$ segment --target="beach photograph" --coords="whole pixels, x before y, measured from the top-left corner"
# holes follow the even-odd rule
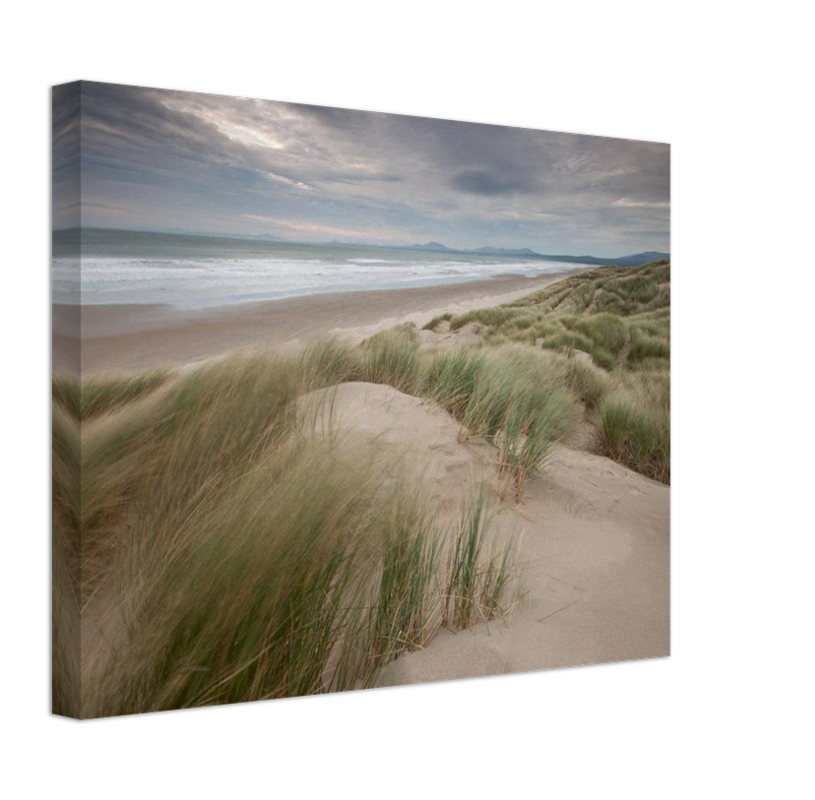
[[[671,335],[670,144],[189,92],[80,81],[52,88],[52,712],[84,719],[399,686],[670,656]]]

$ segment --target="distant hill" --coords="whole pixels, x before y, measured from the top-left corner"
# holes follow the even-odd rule
[[[402,249],[431,252],[468,253],[491,256],[532,258],[569,263],[595,265],[599,266],[604,265],[631,267],[637,267],[657,260],[670,259],[670,254],[654,251],[650,251],[613,258],[608,258],[585,255],[581,256],[540,254],[528,248],[506,248],[486,246],[473,250],[458,250],[434,241],[423,244],[406,246]]]
[[[546,255],[539,256],[546,260],[581,264],[622,266],[637,267],[651,262],[665,259],[670,261],[670,254],[653,251],[646,252],[615,258],[606,258],[590,256]]]
[[[518,256],[541,257],[541,255],[528,248],[512,249],[492,247],[493,246],[487,246],[476,249],[476,250],[472,252],[488,255],[511,256]]]
[[[407,246],[403,249],[439,252],[456,252],[440,243],[432,241],[425,244],[420,244]]]

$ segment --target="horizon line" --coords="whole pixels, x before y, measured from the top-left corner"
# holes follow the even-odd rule
[[[367,242],[347,242],[336,240],[321,241],[317,240],[298,240],[284,239],[271,235],[245,235],[237,233],[211,233],[184,231],[166,231],[146,229],[110,227],[94,225],[73,225],[65,227],[51,229],[51,234],[76,230],[89,230],[112,231],[127,233],[156,234],[174,236],[197,236],[203,238],[265,242],[273,242],[283,244],[364,247],[390,249],[416,249],[434,243],[451,252],[479,254],[479,249],[466,249],[448,246],[435,240],[431,240],[425,243],[403,244],[374,244]],[[527,246],[513,247],[495,247],[491,245],[483,245],[481,249],[492,248],[496,250],[511,251],[528,250],[530,254],[551,258],[559,256],[570,258],[619,259],[652,252],[661,256],[671,256],[669,251],[646,250],[635,253],[625,253],[619,256],[597,256],[585,253],[570,254],[566,253],[552,254],[539,252]]]

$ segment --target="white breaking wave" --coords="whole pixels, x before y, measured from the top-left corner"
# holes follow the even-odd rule
[[[269,258],[175,258],[83,257],[79,271],[76,259],[53,259],[52,294],[54,303],[73,303],[77,301],[77,276],[81,271],[81,303],[86,304],[166,304],[182,308],[193,308],[328,292],[400,288],[449,284],[488,278],[503,273],[523,274],[530,276],[555,272],[575,266],[554,262],[513,260],[492,262],[449,260],[394,260],[371,258],[356,258],[337,260]]]

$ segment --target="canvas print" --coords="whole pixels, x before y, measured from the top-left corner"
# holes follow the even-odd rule
[[[133,714],[666,656],[670,648],[670,149],[668,144],[82,81],[52,89],[53,713],[78,718]]]

